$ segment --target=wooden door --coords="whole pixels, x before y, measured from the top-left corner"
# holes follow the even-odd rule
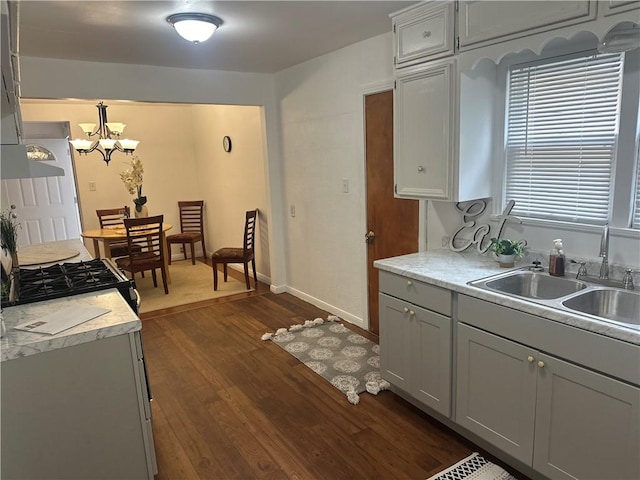
[[[369,329],[372,333],[379,334],[379,318],[378,295],[379,285],[377,269],[373,267],[373,262],[378,259],[418,252],[418,239],[419,201],[394,198],[393,157],[393,95],[392,90],[365,96],[366,163],[367,217],[367,232],[373,232],[374,236],[369,239],[367,251],[368,261],[368,285]]]

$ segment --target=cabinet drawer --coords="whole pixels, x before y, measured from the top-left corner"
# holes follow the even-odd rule
[[[458,29],[460,50],[464,50],[501,42],[595,19],[596,15],[596,2],[587,0],[545,1],[519,1],[513,2],[469,0],[460,3],[460,10],[458,16]]]
[[[394,17],[394,63],[399,67],[415,63],[426,57],[430,59],[439,58],[454,54],[453,40],[454,22],[453,2],[435,2],[414,9]]]
[[[379,288],[381,292],[412,303],[427,309],[449,316],[451,315],[451,294],[448,290],[405,277],[384,271],[379,271]]]
[[[609,0],[601,2],[598,6],[599,9],[602,9],[602,15],[607,16],[625,12],[636,9],[640,9],[640,1],[636,0]]]

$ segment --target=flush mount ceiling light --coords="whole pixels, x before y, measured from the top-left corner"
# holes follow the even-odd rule
[[[611,30],[598,45],[598,51],[601,53],[619,53],[629,51],[640,47],[640,27],[636,26],[623,28]]]
[[[223,23],[222,19],[213,15],[200,13],[178,13],[168,16],[167,20],[175,29],[180,36],[187,40],[196,44],[203,42],[210,38],[212,35]]]

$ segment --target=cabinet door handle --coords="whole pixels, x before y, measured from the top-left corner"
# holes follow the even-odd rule
[[[543,368],[545,367],[545,363],[542,361],[538,361],[537,365],[538,365],[539,368]]]
[[[424,167],[421,165],[417,167],[418,172],[424,172],[425,168],[424,170]]]
[[[408,280],[407,282],[407,286],[412,286],[412,281]]]
[[[409,311],[408,307],[404,307],[403,309],[404,313],[408,313]]]
[[[427,31],[423,32],[423,38],[429,38],[431,35],[431,31]]]
[[[530,356],[527,357],[527,359],[529,363],[533,363],[535,359],[534,357],[530,355]]]
[[[414,316],[415,314],[415,312],[411,310],[410,309],[409,314],[410,316]]]

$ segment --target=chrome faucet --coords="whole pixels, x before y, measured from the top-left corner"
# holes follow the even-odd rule
[[[602,232],[600,248],[599,256],[602,257],[602,261],[599,278],[605,280],[609,278],[608,253],[609,255],[609,228],[608,224],[609,223],[605,224]]]

